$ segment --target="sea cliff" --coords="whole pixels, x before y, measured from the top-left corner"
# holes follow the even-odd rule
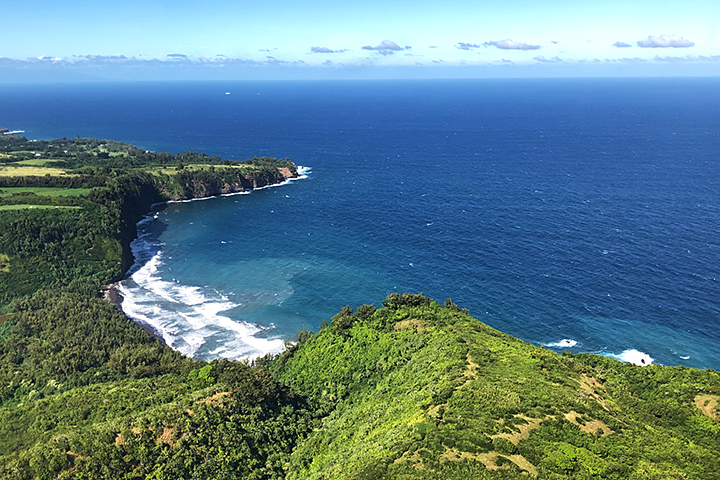
[[[135,176],[130,181],[138,188],[121,196],[123,200],[121,210],[123,220],[122,239],[122,276],[132,266],[134,259],[129,245],[137,236],[136,224],[156,205],[169,201],[183,201],[244,192],[255,189],[279,184],[299,177],[295,164],[286,159],[280,166],[250,170],[233,167],[211,167],[199,169],[183,168],[175,172],[158,176]]]

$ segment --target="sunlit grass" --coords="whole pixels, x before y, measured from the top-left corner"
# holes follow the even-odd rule
[[[54,197],[63,196],[75,196],[86,195],[90,192],[91,188],[66,188],[44,187],[0,187],[0,197],[20,193],[29,192],[37,195]]]
[[[31,209],[77,209],[82,208],[77,206],[65,206],[43,205],[0,205],[0,211],[24,210]]]
[[[40,167],[44,166],[48,162],[56,161],[59,159],[38,158],[29,159],[15,162],[12,163],[12,165],[38,166]]]
[[[7,165],[5,166],[0,166],[0,177],[5,176],[5,177],[12,176],[43,176],[47,175],[54,176],[68,175],[63,169],[55,168],[47,168],[35,166],[24,166]]]

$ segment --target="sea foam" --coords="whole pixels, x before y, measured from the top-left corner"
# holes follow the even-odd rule
[[[635,365],[642,366],[647,366],[653,364],[654,359],[646,353],[639,351],[635,349],[629,349],[624,351],[619,354],[608,354],[609,357],[614,358],[627,363],[631,363]]]
[[[153,330],[169,346],[188,356],[198,358],[213,358],[217,356],[232,359],[253,358],[271,353],[281,353],[285,342],[278,338],[265,338],[272,329],[232,319],[221,314],[238,306],[211,288],[179,284],[162,279],[162,252],[158,251],[156,255],[129,278],[118,286],[123,297],[122,308],[129,317]],[[207,351],[212,344],[212,351]]]
[[[577,345],[577,341],[570,339],[563,339],[559,341],[550,343],[544,345],[548,347],[559,348],[569,348],[573,347]]]

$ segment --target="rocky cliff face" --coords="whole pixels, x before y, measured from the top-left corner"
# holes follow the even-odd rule
[[[268,168],[247,174],[242,174],[239,170],[227,168],[219,168],[211,170],[181,171],[176,175],[172,184],[161,185],[161,189],[164,195],[170,200],[186,200],[196,198],[202,198],[245,191],[281,183],[289,179],[298,177],[297,169],[283,167],[275,169]]]
[[[126,188],[127,193],[113,192],[117,197],[123,199],[119,206],[123,223],[121,239],[122,251],[121,267],[123,276],[135,261],[129,245],[137,235],[135,224],[150,210],[152,204],[165,200],[175,201],[209,197],[241,192],[281,183],[299,176],[294,166],[273,169],[265,168],[249,174],[242,174],[238,169],[218,168],[211,170],[180,171],[170,182],[160,181],[153,188],[147,179],[140,180],[134,179],[129,182],[138,184],[136,189]]]

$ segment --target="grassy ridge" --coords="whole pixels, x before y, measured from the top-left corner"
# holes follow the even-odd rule
[[[444,307],[420,295],[392,294],[377,311],[371,306],[343,310],[318,334],[302,333],[300,342],[273,360],[263,359],[254,367],[235,362],[192,363],[168,352],[170,362],[147,357],[145,366],[165,364],[169,371],[145,371],[142,362],[123,363],[112,359],[132,359],[136,347],[126,347],[98,367],[114,378],[53,393],[62,379],[48,383],[35,400],[28,399],[0,408],[1,433],[16,442],[7,467],[33,473],[31,459],[54,459],[58,466],[48,470],[48,478],[125,478],[452,479],[540,478],[545,479],[639,479],[718,478],[720,377],[717,372],[674,367],[639,367],[592,355],[560,355],[531,345],[486,326],[448,301]],[[49,441],[25,448],[41,437]]]
[[[449,303],[444,307],[422,296],[392,295],[377,312],[365,306],[354,313],[347,309],[337,315],[329,326],[285,356],[278,371],[282,382],[322,404],[333,405],[323,423],[293,453],[289,478],[515,478],[525,475],[547,478],[720,478],[720,428],[718,411],[698,408],[698,398],[720,399],[720,377],[716,372],[657,366],[639,367],[592,355],[560,355],[529,344],[484,325]]]

